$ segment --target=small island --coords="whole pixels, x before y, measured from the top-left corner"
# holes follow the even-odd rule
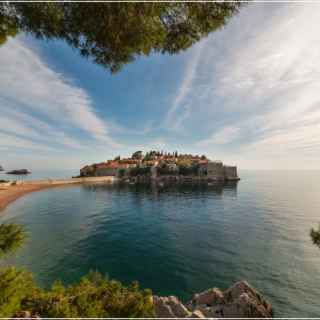
[[[0,164],[0,172],[5,170],[3,168]]]
[[[26,175],[32,173],[26,169],[17,169],[19,170],[14,170],[6,172],[6,174],[19,175]]]
[[[161,184],[170,183],[194,184],[195,183],[208,185],[240,180],[237,173],[237,166],[224,165],[222,161],[213,161],[209,159],[204,155],[180,154],[177,151],[172,153],[154,151],[150,151],[145,154],[141,151],[135,151],[130,158],[122,158],[118,156],[112,160],[108,160],[104,162],[84,166],[80,171],[80,177],[88,177],[111,176],[121,182],[126,182],[131,184],[153,182]]]

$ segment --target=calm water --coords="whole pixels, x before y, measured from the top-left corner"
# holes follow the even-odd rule
[[[79,174],[79,170],[49,170],[32,170],[31,168],[31,174],[23,175],[18,175],[6,174],[6,170],[4,171],[0,171],[0,180],[29,180],[48,179],[48,178],[53,179],[66,178],[78,175]]]
[[[151,288],[158,294],[175,294],[184,300],[189,299],[193,292],[214,286],[226,288],[239,279],[246,279],[266,296],[273,305],[278,317],[314,317],[320,315],[320,250],[313,246],[309,238],[309,229],[320,221],[320,172],[241,172],[242,179],[237,186],[229,186],[223,189],[200,190],[184,189],[165,190],[109,187],[105,186],[80,186],[52,189],[32,194],[18,200],[6,209],[0,221],[14,221],[25,225],[31,235],[26,245],[13,257],[3,262],[25,266],[34,272],[42,285],[48,285],[57,277],[68,283],[74,281],[91,269],[96,269],[126,283],[137,280],[145,287]]]

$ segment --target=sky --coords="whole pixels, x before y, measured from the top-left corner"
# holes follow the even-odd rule
[[[319,34],[320,4],[303,3],[256,3],[245,6],[222,30],[211,34],[183,53],[174,56],[155,54],[137,59],[113,76],[109,71],[79,56],[78,52],[70,48],[63,41],[43,41],[24,35],[11,39],[0,48],[0,164],[7,169],[27,168],[32,169],[76,169],[86,164],[105,161],[118,155],[128,156],[136,150],[162,150],[186,153],[205,154],[213,160],[219,160],[242,169],[320,169],[320,39]]]

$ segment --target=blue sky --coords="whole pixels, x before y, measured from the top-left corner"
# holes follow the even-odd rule
[[[259,4],[247,5],[226,27],[204,39],[182,54],[172,56],[156,54],[138,59],[113,76],[107,70],[80,57],[78,53],[60,41],[41,41],[22,35],[10,40],[0,48],[0,164],[7,168],[75,169],[87,163],[98,162],[120,155],[130,155],[133,151],[153,149],[207,154],[211,158],[238,165],[240,169],[320,169],[320,78],[320,43],[318,22],[320,18],[320,8],[318,4]]]

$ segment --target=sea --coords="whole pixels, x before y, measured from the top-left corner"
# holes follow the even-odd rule
[[[0,215],[0,223],[13,222],[25,225],[29,237],[21,250],[1,261],[1,266],[13,265],[22,266],[33,272],[38,283],[47,288],[58,278],[66,284],[75,282],[91,270],[99,271],[110,278],[119,280],[126,284],[137,280],[143,288],[151,288],[155,295],[175,295],[185,302],[195,293],[212,287],[227,288],[239,280],[245,279],[260,292],[273,306],[276,317],[320,317],[320,249],[313,245],[309,235],[311,227],[317,227],[320,220],[320,171],[240,171],[241,180],[237,183],[210,187],[183,187],[167,186],[159,188],[155,186],[81,185],[54,188],[26,195],[8,206]],[[55,178],[66,177],[66,173],[47,173],[33,173],[24,179]],[[70,172],[68,177],[77,173]],[[0,179],[6,176],[0,173]]]

